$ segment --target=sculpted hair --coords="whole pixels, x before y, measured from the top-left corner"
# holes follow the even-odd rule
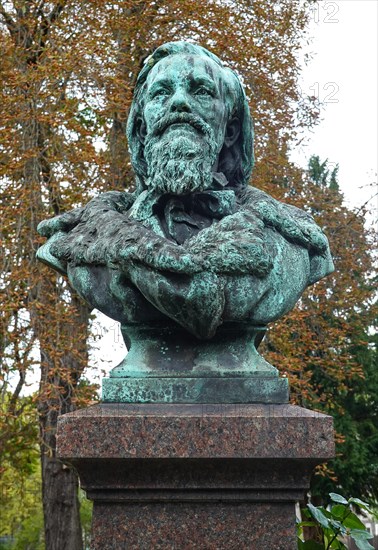
[[[179,41],[167,43],[157,48],[154,52],[146,61],[138,76],[127,124],[127,136],[132,165],[137,177],[137,194],[146,188],[145,181],[147,174],[147,166],[144,156],[144,145],[141,140],[139,131],[143,120],[143,112],[147,78],[150,71],[161,59],[173,55],[192,55],[208,57],[219,66],[226,93],[225,96],[226,106],[228,110],[228,121],[234,118],[239,119],[240,133],[235,143],[229,148],[223,147],[219,156],[219,166],[218,170],[224,174],[228,181],[228,186],[235,188],[247,185],[252,171],[254,159],[253,154],[253,130],[251,117],[245,93],[239,78],[235,72],[224,65],[218,57],[199,45]]]

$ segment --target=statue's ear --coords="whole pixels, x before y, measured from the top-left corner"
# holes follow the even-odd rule
[[[233,117],[228,123],[226,129],[224,141],[224,145],[228,148],[232,147],[234,145],[238,138],[240,134],[241,129],[241,125],[239,120],[237,117]]]
[[[146,132],[146,126],[143,118],[139,117],[138,118],[136,124],[136,133],[141,143],[143,144],[145,140]]]

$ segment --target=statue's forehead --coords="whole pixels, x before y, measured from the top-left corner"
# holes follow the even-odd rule
[[[219,80],[222,76],[222,68],[210,58],[206,56],[185,54],[175,54],[162,59],[151,69],[147,79],[147,84],[152,82],[165,76],[168,78],[173,78],[176,76],[201,76],[205,75],[212,80]]]

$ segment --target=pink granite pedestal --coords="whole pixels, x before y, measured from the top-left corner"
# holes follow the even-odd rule
[[[94,501],[91,549],[96,550],[151,549],[207,549],[292,550],[297,549],[295,527],[295,502],[302,499],[314,467],[332,457],[334,453],[332,417],[289,405],[222,405],[104,404],[61,416],[58,425],[58,451],[60,458],[76,467],[87,496]]]

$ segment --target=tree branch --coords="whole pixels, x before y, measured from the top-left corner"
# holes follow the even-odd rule
[[[59,0],[52,10],[49,16],[48,17],[49,23],[50,25],[57,20],[57,19],[63,10],[67,2],[67,0]]]
[[[0,15],[2,15],[9,32],[12,36],[16,33],[17,29],[17,26],[10,14],[5,10],[1,2],[0,7]]]

